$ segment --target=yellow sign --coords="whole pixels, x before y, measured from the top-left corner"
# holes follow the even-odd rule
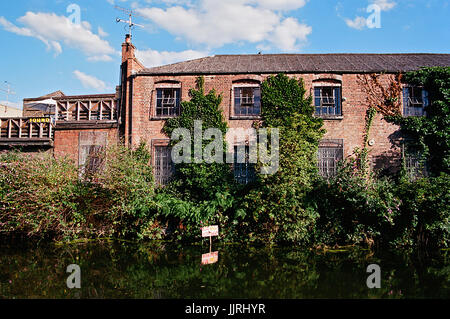
[[[51,119],[49,118],[32,118],[31,117],[30,122],[35,123],[50,123]]]

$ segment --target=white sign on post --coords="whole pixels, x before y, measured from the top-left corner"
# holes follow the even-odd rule
[[[207,237],[218,236],[219,232],[219,230],[218,225],[212,225],[214,226],[209,226],[201,228],[202,232],[202,237]]]

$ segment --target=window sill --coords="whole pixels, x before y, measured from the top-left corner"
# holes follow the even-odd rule
[[[343,120],[344,117],[342,115],[338,116],[327,116],[321,115],[323,116],[318,115],[314,115],[316,116],[314,117],[321,118],[324,120]]]
[[[230,116],[229,119],[232,120],[260,120],[262,119],[261,116]]]
[[[408,115],[402,115],[403,118],[414,117],[425,117],[426,115],[427,114],[415,115],[410,114]]]
[[[177,116],[166,116],[162,117],[162,116],[160,117],[152,117],[151,116],[150,121],[160,121],[167,120],[169,119],[179,117]]]

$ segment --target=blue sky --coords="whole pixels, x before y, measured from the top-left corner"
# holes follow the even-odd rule
[[[145,26],[134,31],[133,42],[138,50],[138,57],[149,67],[217,54],[280,53],[400,53],[408,52],[427,53],[450,53],[450,0],[134,0],[70,0],[18,0],[0,2],[0,34],[2,41],[0,65],[0,89],[6,89],[5,81],[9,82],[16,95],[9,95],[9,102],[21,106],[24,97],[35,97],[59,90],[69,95],[100,93],[112,93],[119,80],[120,49],[126,32],[125,25],[116,23],[115,18],[128,18],[122,12],[115,9],[114,4],[138,11],[135,22]],[[0,103],[7,99],[6,94],[0,90]]]

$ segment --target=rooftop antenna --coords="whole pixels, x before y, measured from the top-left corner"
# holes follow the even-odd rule
[[[13,95],[17,94],[15,92],[11,90],[11,83],[10,83],[6,81],[4,81],[5,84],[7,88],[6,90],[4,89],[0,89],[0,91],[2,91],[6,93],[6,101],[9,102],[9,95]]]
[[[129,19],[128,20],[124,20],[119,18],[116,18],[116,22],[119,23],[121,22],[124,23],[128,24],[129,30],[129,34],[131,38],[132,34],[132,31],[135,26],[144,27],[143,25],[137,24],[133,22],[133,16],[143,16],[137,13],[136,12],[136,11],[124,8],[116,5],[115,8],[118,10],[125,12],[129,17]]]

